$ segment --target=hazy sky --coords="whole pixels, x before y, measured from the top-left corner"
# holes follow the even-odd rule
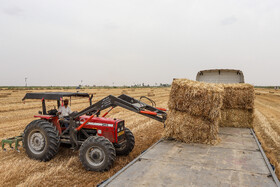
[[[0,86],[14,85],[18,86],[25,85],[24,78],[28,77],[28,85],[78,85],[83,79],[83,84],[94,85],[125,85],[138,84],[143,82],[147,84],[164,83],[171,83],[173,78],[184,78],[195,79],[197,71],[206,69],[229,68],[242,70],[245,76],[245,81],[257,85],[280,85],[280,0],[153,0],[98,0],[79,1],[63,0],[0,0]]]

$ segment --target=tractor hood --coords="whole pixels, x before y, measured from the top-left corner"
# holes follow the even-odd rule
[[[101,117],[93,117],[89,122],[101,123],[108,124],[114,124],[119,121],[121,121],[123,120],[113,119]],[[82,116],[80,116],[80,121],[85,121],[91,116],[84,115]]]

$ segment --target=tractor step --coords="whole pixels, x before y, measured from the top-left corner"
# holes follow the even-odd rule
[[[3,139],[1,142],[2,148],[5,152],[6,151],[5,144],[9,144],[9,146],[12,150],[13,149],[12,145],[14,142],[15,146],[16,147],[14,147],[16,151],[20,152],[18,148],[20,146],[19,143],[21,140],[22,142],[22,133],[20,136],[10,137],[12,138]]]

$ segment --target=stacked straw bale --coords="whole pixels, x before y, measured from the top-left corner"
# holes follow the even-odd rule
[[[229,127],[235,127],[252,128],[253,121],[254,117],[254,101],[255,95],[253,86],[249,84],[223,84],[224,88],[224,97],[222,109],[222,116],[220,124],[220,126]]]
[[[224,89],[222,85],[213,84],[209,83],[198,82],[185,79],[174,79],[172,84],[168,106],[170,110],[166,122],[165,137],[174,138],[183,141],[187,143],[199,143],[216,144],[219,140],[218,133],[219,127],[219,123],[221,116],[221,108],[223,104],[223,97]]]

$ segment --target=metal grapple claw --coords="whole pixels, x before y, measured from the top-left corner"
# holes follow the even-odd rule
[[[18,149],[19,145],[20,147],[19,142],[22,141],[22,133],[20,136],[11,137],[11,138],[4,139],[1,141],[2,149],[2,150],[6,151],[5,144],[9,144],[9,146],[12,150],[14,148],[16,151],[20,152]],[[12,144],[15,144],[15,147],[12,146]]]

